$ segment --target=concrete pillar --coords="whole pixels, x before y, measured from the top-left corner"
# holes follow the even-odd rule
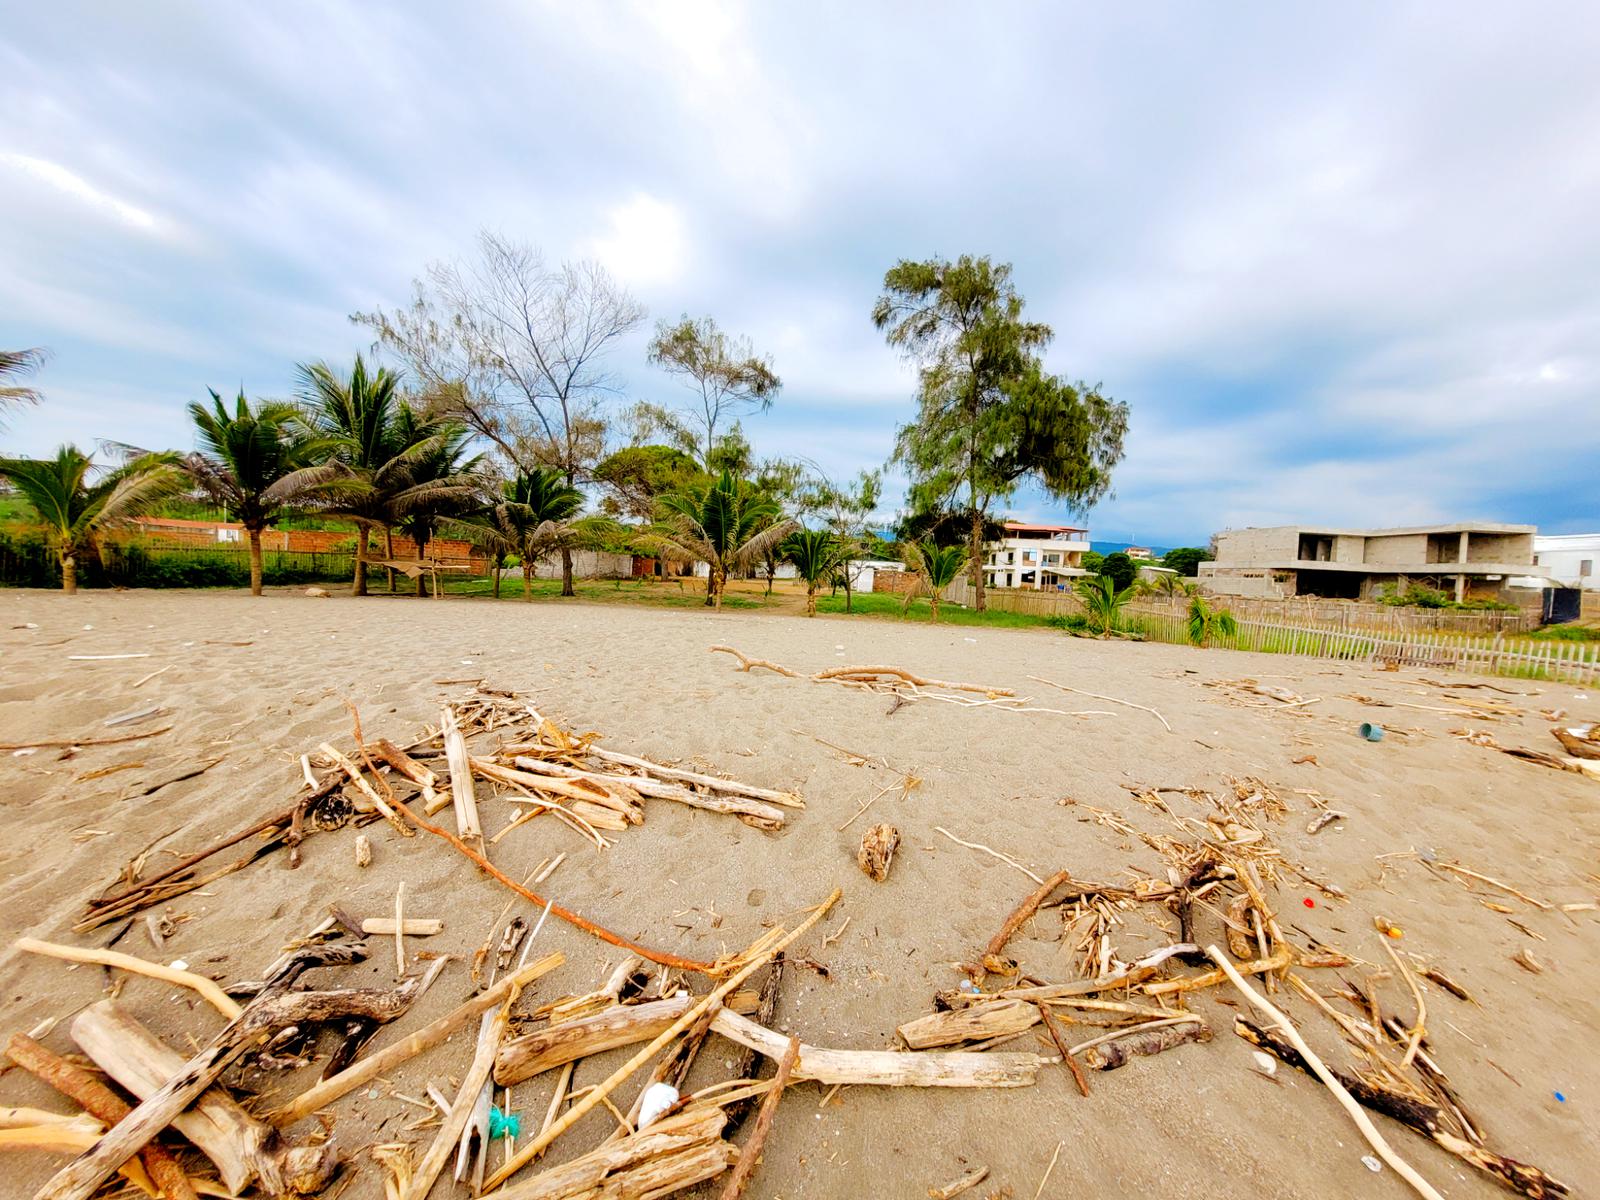
[[[1466,578],[1464,574],[1457,574],[1455,577],[1455,600],[1459,603],[1465,599],[1466,585]],[[1463,533],[1463,541],[1465,536]]]
[[[1458,557],[1457,562],[1464,562],[1468,561],[1468,531],[1462,530],[1459,535]]]

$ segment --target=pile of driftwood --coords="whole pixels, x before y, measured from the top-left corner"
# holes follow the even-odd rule
[[[1090,1091],[1084,1068],[1103,1071],[1212,1036],[1208,1021],[1185,1006],[1199,992],[1232,984],[1265,1019],[1258,1023],[1236,1016],[1233,1032],[1261,1050],[1259,1069],[1270,1076],[1278,1061],[1312,1074],[1327,1085],[1380,1157],[1425,1197],[1439,1194],[1391,1149],[1363,1110],[1378,1112],[1412,1129],[1514,1192],[1536,1198],[1566,1196],[1568,1188],[1539,1169],[1488,1149],[1482,1125],[1455,1090],[1427,1037],[1427,1005],[1418,979],[1425,979],[1458,1000],[1472,1002],[1469,992],[1437,968],[1397,954],[1381,919],[1379,944],[1392,971],[1376,970],[1327,994],[1314,987],[1304,971],[1356,967],[1355,958],[1304,933],[1300,942],[1289,937],[1271,896],[1280,872],[1303,872],[1274,845],[1270,825],[1288,815],[1287,804],[1260,779],[1230,780],[1224,791],[1185,786],[1133,789],[1141,802],[1170,821],[1180,836],[1144,832],[1114,813],[1077,804],[1088,819],[1145,842],[1166,860],[1165,879],[1149,875],[1118,884],[1087,882],[1059,870],[1022,898],[978,956],[957,965],[968,981],[935,994],[933,1012],[900,1025],[899,1035],[909,1048],[999,1046],[1041,1026],[1085,1097]],[[1031,971],[1007,953],[1020,930],[1051,908],[1060,912],[1062,942],[1070,944],[1080,977],[1062,980]],[[1353,1069],[1329,1069],[1310,1047],[1295,1022],[1246,981],[1252,976],[1268,990],[1297,994],[1333,1023],[1359,1064]],[[1140,909],[1168,930],[1166,944],[1123,959],[1112,942]],[[1378,994],[1381,980],[1401,984],[1403,999]],[[1305,877],[1331,899],[1343,898],[1342,889]],[[1077,1026],[1105,1028],[1071,1045]],[[1463,872],[1477,881],[1522,894],[1474,872]],[[1209,809],[1193,815],[1184,800]],[[1409,1001],[1416,1016],[1399,1019]]]

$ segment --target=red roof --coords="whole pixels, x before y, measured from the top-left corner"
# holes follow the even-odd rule
[[[1080,527],[1036,523],[1006,522],[1003,526],[1008,530],[1018,531],[1025,530],[1049,532],[1053,533],[1066,532],[1086,533],[1087,529]]]

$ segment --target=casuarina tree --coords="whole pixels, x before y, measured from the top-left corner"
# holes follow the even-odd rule
[[[1053,336],[1049,326],[1023,318],[1024,301],[1011,281],[1011,266],[965,255],[957,260],[900,261],[888,271],[871,317],[890,343],[918,366],[917,417],[899,431],[895,458],[911,473],[911,498],[914,509],[956,508],[964,512],[968,525],[968,557],[978,609],[985,607],[982,571],[984,520],[989,508],[1027,482],[1072,508],[1085,510],[1109,491],[1112,469],[1121,458],[1128,410],[1095,387],[1071,383],[1043,371],[1038,357]]]

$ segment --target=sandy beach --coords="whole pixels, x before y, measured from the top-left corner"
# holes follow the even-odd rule
[[[3,943],[25,936],[99,947],[117,928],[73,934],[82,905],[141,857],[148,871],[294,801],[303,755],[326,739],[348,746],[352,701],[369,735],[406,741],[473,680],[516,692],[562,726],[604,734],[603,746],[800,793],[808,806],[774,834],[663,801],[603,853],[553,821],[531,822],[491,848],[493,861],[516,879],[564,850],[546,893],[627,936],[700,959],[734,952],[841,886],[841,905],[792,952],[827,969],[789,968],[774,1024],[820,1047],[890,1049],[897,1025],[926,1013],[1034,883],[1019,870],[935,832],[991,846],[1036,872],[1112,882],[1165,871],[1146,844],[1085,815],[1104,809],[1138,830],[1170,834],[1172,824],[1133,793],[1151,787],[1229,790],[1228,779],[1259,778],[1289,806],[1272,834],[1287,855],[1350,896],[1344,903],[1285,873],[1272,893],[1283,922],[1352,956],[1352,967],[1308,973],[1323,992],[1389,967],[1373,919],[1404,930],[1394,946],[1449,973],[1477,1003],[1427,987],[1429,1044],[1496,1149],[1583,1189],[1600,1174],[1600,1064],[1592,1052],[1600,913],[1559,907],[1596,901],[1600,783],[1474,746],[1450,730],[1485,729],[1502,745],[1558,750],[1541,709],[1600,718],[1600,699],[1557,684],[1496,680],[1515,695],[1427,686],[1436,673],[1069,637],[1053,632],[575,604],[187,593],[59,594],[0,590],[0,743],[95,736],[109,717],[159,704],[171,732],[127,744],[1,755]],[[1006,1090],[844,1089],[822,1108],[823,1087],[803,1083],[782,1102],[752,1197],[920,1197],[979,1163],[992,1171],[982,1189],[1031,1198],[1059,1146],[1044,1196],[1407,1196],[1394,1172],[1370,1173],[1359,1133],[1318,1082],[1286,1069],[1265,1080],[1230,1027],[1240,997],[1224,986],[1191,999],[1216,1036],[1094,1077],[1085,1099],[1061,1066],[1045,1067],[1036,1086]],[[158,950],[137,921],[117,948],[226,979],[251,978],[337,904],[361,916],[385,916],[403,879],[408,913],[445,922],[425,949],[471,958],[509,897],[438,842],[401,838],[382,822],[367,827],[375,861],[356,870],[350,829],[308,839],[296,871],[280,852],[169,904],[177,932]],[[0,949],[0,1025],[7,1034],[60,1018],[44,1043],[68,1053],[67,1017],[122,979],[121,1000],[177,1047],[221,1025],[195,997],[158,983]],[[718,643],[807,672],[847,663],[893,663],[934,677],[1006,686],[1050,709],[1108,711],[1085,717],[919,702],[737,669]],[[330,1109],[341,1150],[432,1135],[402,1131],[421,1114],[401,1098],[461,1075],[472,1052],[465,1033]],[[542,1000],[598,987],[619,952],[554,920],[537,943],[568,958],[535,992]],[[1412,1132],[1380,1120],[1389,1142],[1447,1196],[1463,1199],[1507,1194]],[[1034,918],[1009,948],[1030,974],[1058,981],[1079,977],[1055,910]],[[904,839],[886,883],[872,883],[854,862],[865,820],[839,828],[874,795],[868,818],[897,825]],[[1126,961],[1174,939],[1171,914],[1148,904],[1127,913],[1116,951]],[[1492,876],[1556,907],[1544,910],[1394,854],[1415,849]],[[1334,1026],[1299,996],[1277,996],[1321,1053],[1348,1066]],[[467,996],[466,968],[453,963],[403,1024],[431,1021]],[[7,1195],[30,1195],[65,1159],[32,1152],[9,1155]],[[0,1076],[0,1104],[60,1108],[64,1102],[19,1070]],[[243,1081],[269,1098],[291,1096],[314,1079],[315,1068],[287,1075],[250,1069]],[[1245,678],[1318,700],[1292,709],[1208,684]],[[393,957],[377,952],[340,982],[390,987]],[[600,1140],[611,1123],[600,1113],[555,1148],[558,1160]],[[542,1076],[516,1091],[525,1122],[543,1115],[552,1081]],[[1517,710],[1480,721],[1440,711],[1477,697]],[[1161,715],[1046,688],[1032,674],[1157,709]],[[578,1085],[594,1083],[628,1055],[620,1050],[579,1066]],[[513,807],[482,788],[484,829],[497,832]],[[1406,988],[1392,977],[1378,985],[1389,1012],[1410,1016]],[[379,1172],[365,1168],[344,1200],[382,1196]],[[1348,816],[1312,836],[1317,799]],[[1040,1030],[1004,1048],[1053,1053]],[[1170,793],[1167,804],[1203,817],[1204,800]],[[1380,743],[1356,735],[1362,720],[1391,728]],[[701,1066],[719,1069],[728,1044],[714,1041]],[[1512,960],[1525,950],[1544,968],[1536,975]],[[1353,695],[1420,707],[1372,707]]]

